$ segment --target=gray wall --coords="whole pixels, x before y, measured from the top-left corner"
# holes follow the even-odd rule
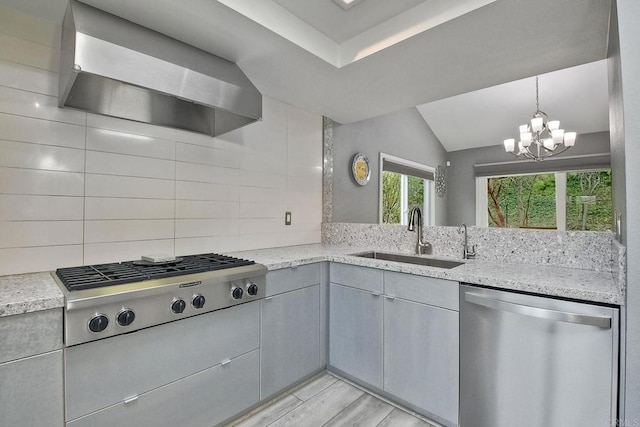
[[[640,177],[640,109],[640,51],[637,44],[640,39],[640,2],[636,0],[619,0],[613,2],[613,8],[617,8],[617,14],[612,15],[610,50],[610,86],[611,90],[610,103],[612,121],[610,125],[614,139],[612,143],[613,156],[618,176],[622,175],[623,180],[615,182],[616,208],[622,210],[623,220],[626,225],[622,238],[627,248],[626,355],[626,373],[625,396],[627,425],[637,424],[640,420],[640,263],[635,262],[640,256]],[[617,29],[618,40],[615,39]]]
[[[446,163],[447,153],[415,107],[402,111],[347,125],[335,124],[333,148],[334,157],[333,164],[334,185],[333,190],[333,222],[378,223],[379,163],[379,153],[382,152],[417,162],[434,168]],[[361,152],[368,156],[372,171],[370,183],[362,187],[356,184],[351,175],[351,164],[353,156],[356,152]],[[436,225],[447,225],[447,205],[446,196],[442,198],[436,196]]]
[[[470,225],[475,225],[475,185],[474,164],[517,160],[511,155],[506,153],[502,145],[487,147],[455,151],[448,154],[451,165],[448,169],[448,183],[449,187],[448,196],[448,207],[449,225],[457,225],[463,223]],[[596,133],[578,135],[575,147],[558,156],[572,156],[584,154],[603,153],[609,152],[609,132],[600,132]]]

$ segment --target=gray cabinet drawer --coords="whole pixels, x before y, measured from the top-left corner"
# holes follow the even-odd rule
[[[191,376],[143,394],[128,403],[123,402],[85,417],[67,423],[67,427],[106,427],[121,426],[154,427],[166,426],[197,427],[218,425],[258,402],[259,376],[259,350],[254,351],[238,357],[223,365],[217,365]]]
[[[416,275],[386,271],[384,273],[384,294],[413,301],[458,311],[459,309],[459,286],[458,282]]]
[[[0,426],[55,427],[64,425],[64,419],[62,357],[62,349],[53,352],[0,364]]]
[[[315,263],[300,266],[269,271],[266,280],[266,296],[270,296],[318,284],[320,283],[320,277],[321,263]]]
[[[246,353],[259,347],[260,301],[255,301],[230,308],[130,333],[65,349],[67,420],[71,420],[180,379],[215,365],[226,359]],[[100,390],[95,392],[98,385]]]
[[[0,337],[2,337],[2,344],[0,348],[0,363],[57,350],[62,348],[63,334],[62,308],[58,308],[10,316],[0,317]]]
[[[382,293],[383,291],[383,270],[337,263],[332,263],[330,267],[330,282],[365,290]]]

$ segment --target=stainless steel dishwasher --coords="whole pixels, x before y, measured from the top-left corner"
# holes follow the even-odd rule
[[[580,427],[616,425],[617,399],[619,310],[614,308],[462,285],[460,289],[460,427],[536,427],[545,426]]]

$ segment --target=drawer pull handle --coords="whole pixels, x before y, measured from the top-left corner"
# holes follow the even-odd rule
[[[387,295],[386,298],[387,299],[392,301],[395,300],[396,297],[391,295]]]
[[[378,297],[382,294],[379,292],[372,292],[372,295],[376,297]]]
[[[264,298],[264,301],[268,301],[272,300],[273,297],[268,297]]]
[[[132,396],[124,400],[124,404],[128,404],[138,400],[139,395],[134,395],[136,396]]]
[[[226,359],[222,361],[221,364],[223,366],[227,365],[227,364],[231,363],[231,359]]]

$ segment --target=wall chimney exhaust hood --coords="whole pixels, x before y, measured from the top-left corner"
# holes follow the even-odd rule
[[[214,136],[220,135],[259,120],[262,114],[262,96],[236,64],[156,32],[77,1],[71,0],[67,9],[63,25],[59,89],[59,106],[80,109],[99,114],[198,132]]]

